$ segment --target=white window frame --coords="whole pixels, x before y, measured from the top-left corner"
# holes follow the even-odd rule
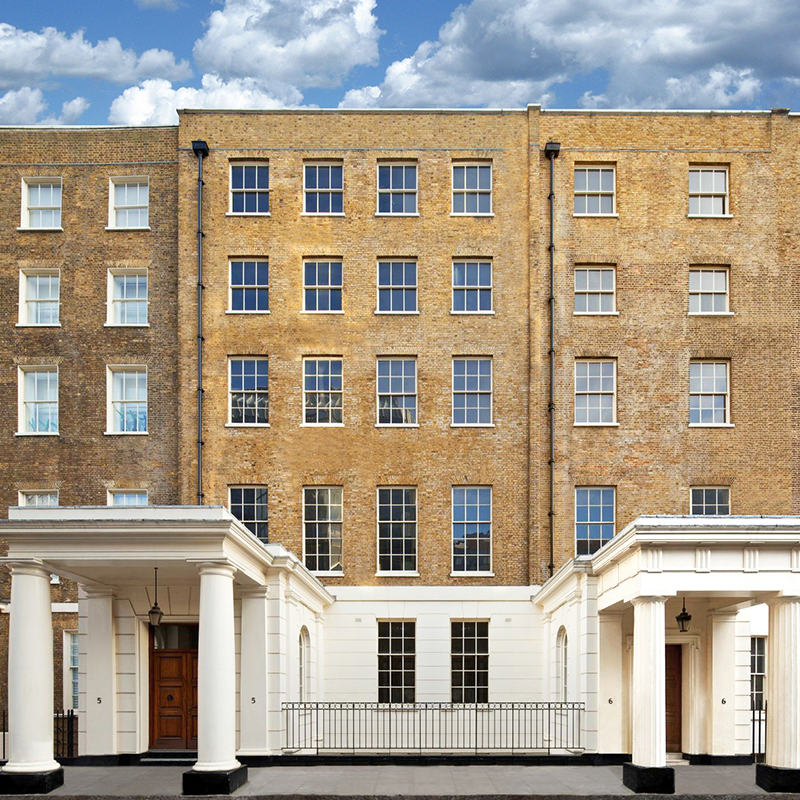
[[[722,359],[690,359],[689,379],[688,383],[689,393],[689,402],[688,406],[689,414],[689,427],[735,427],[731,421],[731,364],[730,360]],[[713,364],[717,365],[724,364],[726,368],[726,390],[724,393],[720,392],[691,392],[691,366],[695,364]],[[704,396],[710,395],[714,396],[724,394],[725,398],[725,421],[721,423],[715,423],[691,422],[691,399],[693,395]]]
[[[145,268],[109,268],[107,272],[107,294],[106,303],[107,315],[105,327],[145,328],[150,327],[149,318],[150,294],[150,283],[149,270]],[[145,276],[146,282],[147,296],[145,300],[146,316],[146,322],[129,323],[115,322],[115,311],[119,304],[127,301],[114,298],[114,277]]]
[[[73,710],[77,713],[79,704],[80,690],[80,667],[79,663],[80,657],[80,641],[78,629],[63,630],[62,647],[62,684],[63,706],[65,710]],[[72,645],[73,639],[77,645],[76,660],[72,662]],[[73,691],[73,687],[78,689],[77,696]]]
[[[230,258],[228,264],[229,264],[228,275],[228,307],[226,313],[231,314],[270,314],[269,306],[271,298],[270,293],[270,283],[271,277],[270,262],[269,258],[265,256],[248,258]],[[255,290],[266,289],[267,293],[267,309],[257,309],[253,310],[233,308],[233,296],[234,288],[245,290],[250,289]],[[233,280],[233,263],[254,263],[256,272],[256,283],[252,284],[244,283],[234,285]],[[258,264],[265,264],[267,268],[267,284],[258,284]],[[244,281],[244,266],[242,280]]]
[[[558,630],[556,643],[557,659],[557,666],[556,673],[557,679],[556,696],[557,702],[568,702],[568,682],[569,672],[568,655],[569,651],[568,638],[566,627],[562,626]]]
[[[35,508],[50,508],[59,506],[59,489],[24,489],[18,491],[18,504],[20,507]],[[56,503],[28,503],[26,498],[37,496],[55,496]]]
[[[19,311],[17,327],[61,327],[60,316],[61,311],[60,304],[61,274],[60,269],[33,269],[25,268],[19,270]],[[33,277],[58,277],[58,296],[55,302],[58,309],[58,322],[51,323],[28,322],[28,303],[33,302],[43,302],[28,299],[28,279]]]
[[[148,365],[137,364],[113,364],[106,367],[107,390],[106,395],[106,435],[123,436],[140,436],[149,435],[150,428],[149,397],[150,382]],[[146,381],[146,399],[147,429],[143,431],[134,431],[114,430],[113,391],[113,377],[116,372],[144,372]]]
[[[490,619],[460,618],[450,618],[450,700],[452,705],[462,706],[473,705],[483,705],[490,702],[491,676],[491,659],[492,645]],[[463,643],[467,637],[463,635],[463,626],[461,639],[462,643],[461,653],[454,652],[453,644],[454,640],[453,633],[453,624],[459,624],[463,625],[469,623],[486,624],[486,651],[478,652],[476,646],[474,656],[486,658],[486,686],[475,686],[476,694],[474,703],[463,698],[457,701],[453,697],[455,689],[452,678],[455,671],[463,675],[471,672],[478,673],[477,664],[475,670],[468,670],[462,666],[460,670],[454,670],[454,658],[473,655],[473,653],[465,653]],[[478,701],[478,689],[486,690],[486,700]],[[462,680],[461,691],[463,692],[465,687]],[[475,640],[483,638],[477,635],[477,630]]]
[[[307,257],[302,260],[302,314],[340,315],[344,313],[344,259],[340,257]],[[340,309],[308,309],[307,302],[307,290],[313,290],[319,306],[319,290],[338,290],[340,294]],[[335,285],[330,282],[331,264],[339,264],[341,272],[341,284]],[[328,264],[328,284],[319,284],[319,264]],[[315,264],[315,284],[306,284],[306,266],[310,264]]]
[[[494,266],[493,259],[489,257],[480,257],[474,258],[466,257],[452,258],[451,271],[451,314],[472,316],[489,315],[494,315]],[[472,310],[466,309],[458,311],[455,307],[455,301],[456,291],[463,291],[466,297],[468,291],[477,291],[480,299],[480,292],[489,290],[490,302],[490,308],[486,310],[480,309]],[[467,283],[467,275],[469,264],[478,264],[478,284]],[[456,286],[455,278],[456,264],[463,264],[465,268],[465,284]],[[490,282],[488,286],[480,285],[480,267],[488,264],[490,273]]]
[[[376,361],[376,427],[399,428],[419,428],[419,381],[418,364],[416,356],[391,355],[389,356],[377,356]],[[402,392],[380,392],[380,362],[413,361],[415,365],[414,380],[415,416],[415,423],[406,422],[396,423],[380,421],[380,397],[385,396],[392,397],[397,396],[408,397],[412,393]]]
[[[574,522],[573,537],[574,543],[573,547],[576,557],[580,557],[591,556],[606,544],[614,539],[617,533],[616,528],[616,503],[617,501],[616,486],[608,485],[578,485],[574,487],[573,498],[573,507],[574,511],[573,516]],[[612,490],[613,496],[613,502],[612,506],[613,516],[613,520],[590,520],[578,522],[578,491],[591,491],[593,490],[602,491]],[[578,554],[578,525],[592,525],[590,524],[606,525],[611,524],[612,528],[612,536],[608,539],[604,541],[602,535],[600,541],[600,548],[587,554]],[[595,541],[590,538],[586,538],[585,541],[590,542]],[[600,508],[602,508],[602,498]],[[587,507],[591,508],[591,504]]]
[[[39,365],[26,365],[18,367],[18,427],[16,435],[21,436],[58,436],[60,432],[60,370],[57,364],[43,364]],[[26,374],[34,372],[48,372],[55,373],[56,379],[56,409],[57,431],[28,431],[26,421],[27,417],[26,406],[28,402],[35,403],[50,403],[54,401],[47,401],[27,400],[25,392],[25,382]]]
[[[266,544],[269,540],[269,490],[267,484],[237,484],[228,486],[228,510],[255,537]],[[233,506],[231,494],[233,490],[251,490],[264,490],[266,498],[265,502],[266,518],[263,520],[256,519],[252,520],[243,520],[232,511]],[[262,538],[248,527],[249,522],[256,524],[263,523],[266,527],[266,538]]]
[[[393,257],[395,258],[379,258],[376,263],[376,309],[374,313],[378,315],[419,315],[419,264],[416,258]],[[414,289],[415,310],[381,310],[380,305],[380,290],[390,290],[395,289],[406,291]],[[403,271],[403,278],[405,282],[405,266],[412,263],[415,267],[415,282],[411,284],[396,285],[391,280],[391,264],[404,264]],[[389,264],[390,280],[389,284],[381,284],[380,279],[381,264]]]
[[[573,170],[573,217],[618,217],[616,202],[616,166],[605,164],[575,164]],[[588,197],[599,197],[598,208],[602,205],[601,198],[610,196],[612,200],[612,212],[605,212],[599,211],[595,213],[589,211],[575,212],[575,197],[586,197],[588,206]],[[612,191],[600,189],[592,190],[588,189],[588,174],[592,171],[600,172],[600,183],[602,187],[602,172],[607,171],[612,172]],[[586,174],[586,190],[578,190],[575,186],[575,176],[580,170]]]
[[[376,166],[376,216],[389,217],[419,217],[419,168],[418,161],[392,161],[378,162]],[[383,168],[401,167],[405,168],[414,167],[416,173],[415,184],[415,189],[411,190],[404,188],[396,188],[391,186],[391,176],[390,179],[390,189],[380,189],[380,169]],[[397,194],[403,195],[405,204],[405,196],[413,194],[415,198],[415,212],[404,212],[380,211],[380,200],[382,195],[389,195],[391,204],[391,197]]]
[[[236,217],[247,216],[269,217],[271,214],[272,200],[271,195],[271,187],[272,177],[269,160],[238,160],[234,159],[229,161],[228,178],[229,178],[228,189],[228,208],[227,215]],[[257,187],[251,189],[245,188],[233,190],[233,167],[247,167],[249,166],[256,167],[267,167],[267,181],[268,185],[266,189],[260,189]],[[234,193],[239,193],[244,194],[249,191],[257,195],[262,194],[267,194],[267,201],[268,211],[233,211],[233,199]]]
[[[731,513],[731,486],[699,485],[694,485],[689,488],[689,516],[706,516],[702,514],[695,514],[693,510],[694,506],[692,499],[692,492],[696,490],[704,491],[708,490],[712,490],[716,492],[723,491],[727,492],[728,501],[727,503],[729,516]],[[718,498],[715,507],[719,506]],[[702,505],[706,505],[704,497]]]
[[[494,577],[493,547],[494,539],[494,527],[493,523],[494,503],[493,485],[484,484],[461,484],[451,486],[451,523],[450,527],[451,561],[451,577]],[[455,541],[454,528],[455,524],[470,524],[467,520],[455,522],[455,490],[469,490],[471,489],[488,489],[490,497],[489,514],[489,570],[466,570],[467,557],[466,550],[464,554],[465,562],[465,570],[455,571]],[[476,523],[485,523],[485,520],[477,520]],[[482,557],[479,552],[477,558]]]
[[[341,494],[341,504],[332,504],[330,505],[341,505],[341,518],[338,522],[341,526],[341,546],[340,569],[314,570],[309,567],[307,567],[312,574],[323,576],[344,576],[343,562],[344,558],[344,487],[340,485],[304,485],[301,490],[302,541],[302,554],[303,564],[307,566],[306,537],[306,523],[314,524],[320,522],[320,520],[306,520],[305,507],[305,496],[306,490],[332,489],[338,489]],[[336,520],[329,519],[321,521],[336,524]]]
[[[729,267],[713,266],[692,266],[689,270],[689,304],[687,314],[694,316],[729,316],[733,314],[730,310],[730,271]],[[691,311],[691,304],[692,297],[696,296],[701,299],[705,295],[711,295],[712,298],[718,295],[724,295],[725,299],[725,311]],[[717,292],[715,289],[709,292],[702,289],[703,274],[710,273],[715,276],[718,272],[725,275],[725,292]],[[696,291],[692,290],[691,282],[693,273],[700,273],[701,290]]]
[[[712,165],[690,165],[688,174],[689,190],[689,212],[686,217],[693,218],[731,218],[730,207],[730,171],[728,166]],[[725,173],[725,192],[714,191],[710,192],[699,191],[691,192],[692,173],[698,173],[702,182],[702,173]],[[698,198],[698,206],[706,197],[717,198],[722,197],[723,213],[711,213],[691,212],[692,198]]]
[[[270,427],[269,418],[269,356],[228,356],[228,378],[227,409],[227,418],[226,427],[243,428],[263,428]],[[263,362],[267,363],[267,390],[242,390],[236,394],[245,394],[249,393],[267,396],[267,422],[232,422],[232,396],[234,392],[232,388],[232,361],[248,361]]]
[[[574,386],[573,408],[574,406],[573,425],[577,427],[609,427],[618,426],[617,415],[617,360],[606,358],[576,358],[573,372]],[[578,364],[613,364],[613,388],[611,392],[599,390],[595,391],[578,391]],[[603,422],[578,422],[577,417],[578,408],[577,401],[578,396],[587,396],[590,395],[610,395],[612,399],[612,420]]]
[[[112,231],[119,230],[150,230],[150,216],[149,209],[150,189],[149,176],[145,175],[139,175],[135,176],[117,176],[109,177],[109,208],[108,223],[106,230]],[[125,185],[128,184],[147,185],[148,201],[146,205],[142,204],[130,206],[117,206],[115,202],[115,191],[117,186]],[[116,213],[118,209],[140,209],[145,208],[147,211],[147,225],[126,225],[122,226],[117,224]]]
[[[494,416],[494,360],[492,356],[468,356],[458,355],[451,358],[451,427],[479,428],[484,427],[495,427]],[[463,361],[467,362],[472,361],[488,361],[490,365],[490,381],[491,385],[489,392],[481,391],[470,391],[466,390],[456,392],[455,387],[455,365],[456,361]],[[460,395],[467,395],[472,394],[483,395],[488,394],[490,399],[489,409],[490,413],[490,421],[473,423],[463,422],[455,422],[455,398],[457,394]]]
[[[765,708],[767,692],[768,668],[767,664],[768,650],[768,637],[761,635],[750,637],[751,644],[750,651],[751,656],[750,665],[750,700],[752,713],[760,715],[765,713]],[[761,690],[757,692],[754,688],[754,677],[761,677]],[[763,662],[763,670],[758,670],[759,660]],[[756,696],[760,696],[760,702],[755,702]]]
[[[451,216],[464,217],[494,217],[494,200],[493,196],[494,184],[493,161],[457,161],[451,163]],[[477,188],[473,190],[466,188],[466,179],[464,189],[455,187],[455,169],[468,167],[489,167],[490,185],[488,190]],[[466,196],[473,193],[477,195],[478,203],[482,194],[488,194],[489,200],[489,212],[476,211],[466,211]],[[464,196],[464,211],[455,211],[455,194],[460,194]]]
[[[298,702],[308,702],[311,695],[311,659],[310,655],[311,645],[310,635],[307,627],[304,624],[299,631],[298,642]]]
[[[326,216],[341,217],[345,216],[344,202],[345,180],[345,165],[342,159],[320,159],[303,161],[303,184],[302,207],[301,215],[312,216]],[[342,170],[342,185],[341,189],[310,187],[306,186],[306,167],[332,167],[335,166],[341,166]],[[307,211],[306,206],[307,192],[327,192],[331,194],[340,194],[342,199],[342,211]]]
[[[398,576],[413,577],[419,575],[419,494],[417,486],[405,485],[381,485],[376,488],[376,541],[377,545],[376,560],[376,575],[387,576]],[[387,538],[380,535],[380,527],[381,523],[380,514],[380,490],[389,490],[414,491],[415,539],[415,568],[411,570],[395,570],[391,569],[385,570],[381,568],[380,542]],[[406,520],[393,520],[389,523],[398,522],[404,525],[408,524]],[[391,535],[387,540],[392,541]]]
[[[416,619],[385,619],[376,619],[377,625],[377,699],[377,703],[381,706],[397,706],[408,705],[413,707],[417,697],[416,656],[417,652]],[[395,623],[402,625],[402,634],[398,637],[392,635],[392,627]],[[388,669],[381,669],[381,657],[388,657]],[[396,701],[392,697],[395,691],[399,691],[404,698]],[[398,686],[393,684],[393,678],[399,674],[402,683]],[[388,635],[381,637],[381,626],[388,626]],[[388,650],[384,652],[381,648],[381,640],[388,642]],[[409,671],[405,665],[409,657],[414,665]],[[406,652],[406,645],[411,639],[412,643],[412,652]],[[381,699],[381,689],[386,690],[389,699]],[[410,690],[413,699],[405,700],[405,692]],[[413,685],[407,685],[406,680],[410,675],[413,679]],[[400,642],[400,650],[395,650],[392,645]],[[408,635],[408,626],[412,626],[413,636]],[[387,685],[381,685],[382,678],[388,680]],[[398,664],[402,665],[400,670],[393,668]]]
[[[112,507],[123,508],[140,508],[150,504],[149,490],[138,488],[115,488],[107,490],[107,505]],[[116,495],[132,495],[145,496],[146,503],[126,503],[116,504],[114,501]]]
[[[616,267],[607,265],[591,265],[582,264],[574,266],[574,284],[573,315],[580,316],[610,316],[619,315],[616,303]],[[579,311],[575,310],[575,300],[579,295],[583,295],[587,297],[591,295],[606,296],[611,296],[612,300],[612,310],[608,311]],[[578,272],[590,272],[596,271],[601,273],[601,288],[596,290],[588,288],[588,274],[587,277],[587,288],[578,290]],[[602,289],[602,273],[610,272],[612,276],[612,290]]]
[[[22,178],[21,191],[21,205],[20,230],[33,231],[63,231],[63,178],[58,176],[37,176],[35,177]],[[60,204],[56,206],[38,206],[37,209],[49,209],[54,210],[58,207],[59,217],[59,226],[31,226],[31,208],[29,204],[30,188],[35,185],[56,185],[60,186]]]
[[[301,384],[302,398],[302,406],[301,427],[344,427],[344,357],[337,355],[317,355],[303,357],[302,362]],[[334,392],[329,389],[327,394],[332,394],[337,393],[341,395],[341,405],[337,408],[341,408],[342,422],[306,422],[306,395],[310,393],[318,394],[321,392],[307,390],[305,382],[306,377],[305,368],[305,364],[309,361],[337,361],[341,362],[342,368],[341,378],[342,382],[342,389]],[[319,405],[315,408],[319,409]]]

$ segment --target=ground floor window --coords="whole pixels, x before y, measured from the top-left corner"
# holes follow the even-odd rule
[[[67,631],[65,634],[65,645],[64,662],[67,666],[66,684],[65,689],[64,708],[78,711],[79,703],[79,637],[77,631]]]
[[[382,703],[415,703],[415,621],[378,621],[378,701]]]
[[[765,699],[766,667],[766,637],[755,636],[751,638],[751,708],[754,710],[764,710]]]
[[[488,703],[488,666],[489,656],[488,621],[451,621],[451,702],[456,703]]]

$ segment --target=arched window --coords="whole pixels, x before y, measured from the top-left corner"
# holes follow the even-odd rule
[[[562,626],[558,631],[556,644],[557,654],[557,700],[563,702],[567,702],[568,686],[568,639],[566,629]]]
[[[307,702],[308,698],[308,685],[310,670],[310,636],[307,628],[303,626],[300,631],[299,638],[298,682],[298,692],[299,702]]]

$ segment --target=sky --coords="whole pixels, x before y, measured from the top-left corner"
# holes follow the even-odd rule
[[[520,108],[535,102],[546,108],[749,109],[800,108],[800,0],[467,0],[460,4],[452,0],[69,0],[4,0],[0,9],[0,124],[160,125],[177,123],[177,108],[247,108],[314,107],[332,108],[463,107]]]

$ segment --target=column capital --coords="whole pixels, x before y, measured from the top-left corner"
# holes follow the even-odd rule
[[[115,597],[116,587],[101,585],[82,585],[82,589],[87,598],[106,597]]]
[[[238,595],[243,598],[267,598],[271,592],[269,586],[264,585],[241,587],[238,591]]]
[[[237,568],[227,561],[223,560],[204,560],[200,561],[191,559],[188,561],[196,565],[200,575],[217,575],[232,578],[237,571]]]
[[[660,604],[665,605],[669,598],[665,596],[653,595],[652,596],[646,595],[633,597],[630,601],[633,606],[649,604]]]
[[[8,568],[12,575],[28,575],[36,577],[43,577],[49,580],[50,574],[50,570],[46,569],[41,559],[2,559],[2,563]]]
[[[778,606],[793,603],[800,603],[800,596],[792,595],[785,596],[782,596],[769,598],[764,601],[768,606]]]

